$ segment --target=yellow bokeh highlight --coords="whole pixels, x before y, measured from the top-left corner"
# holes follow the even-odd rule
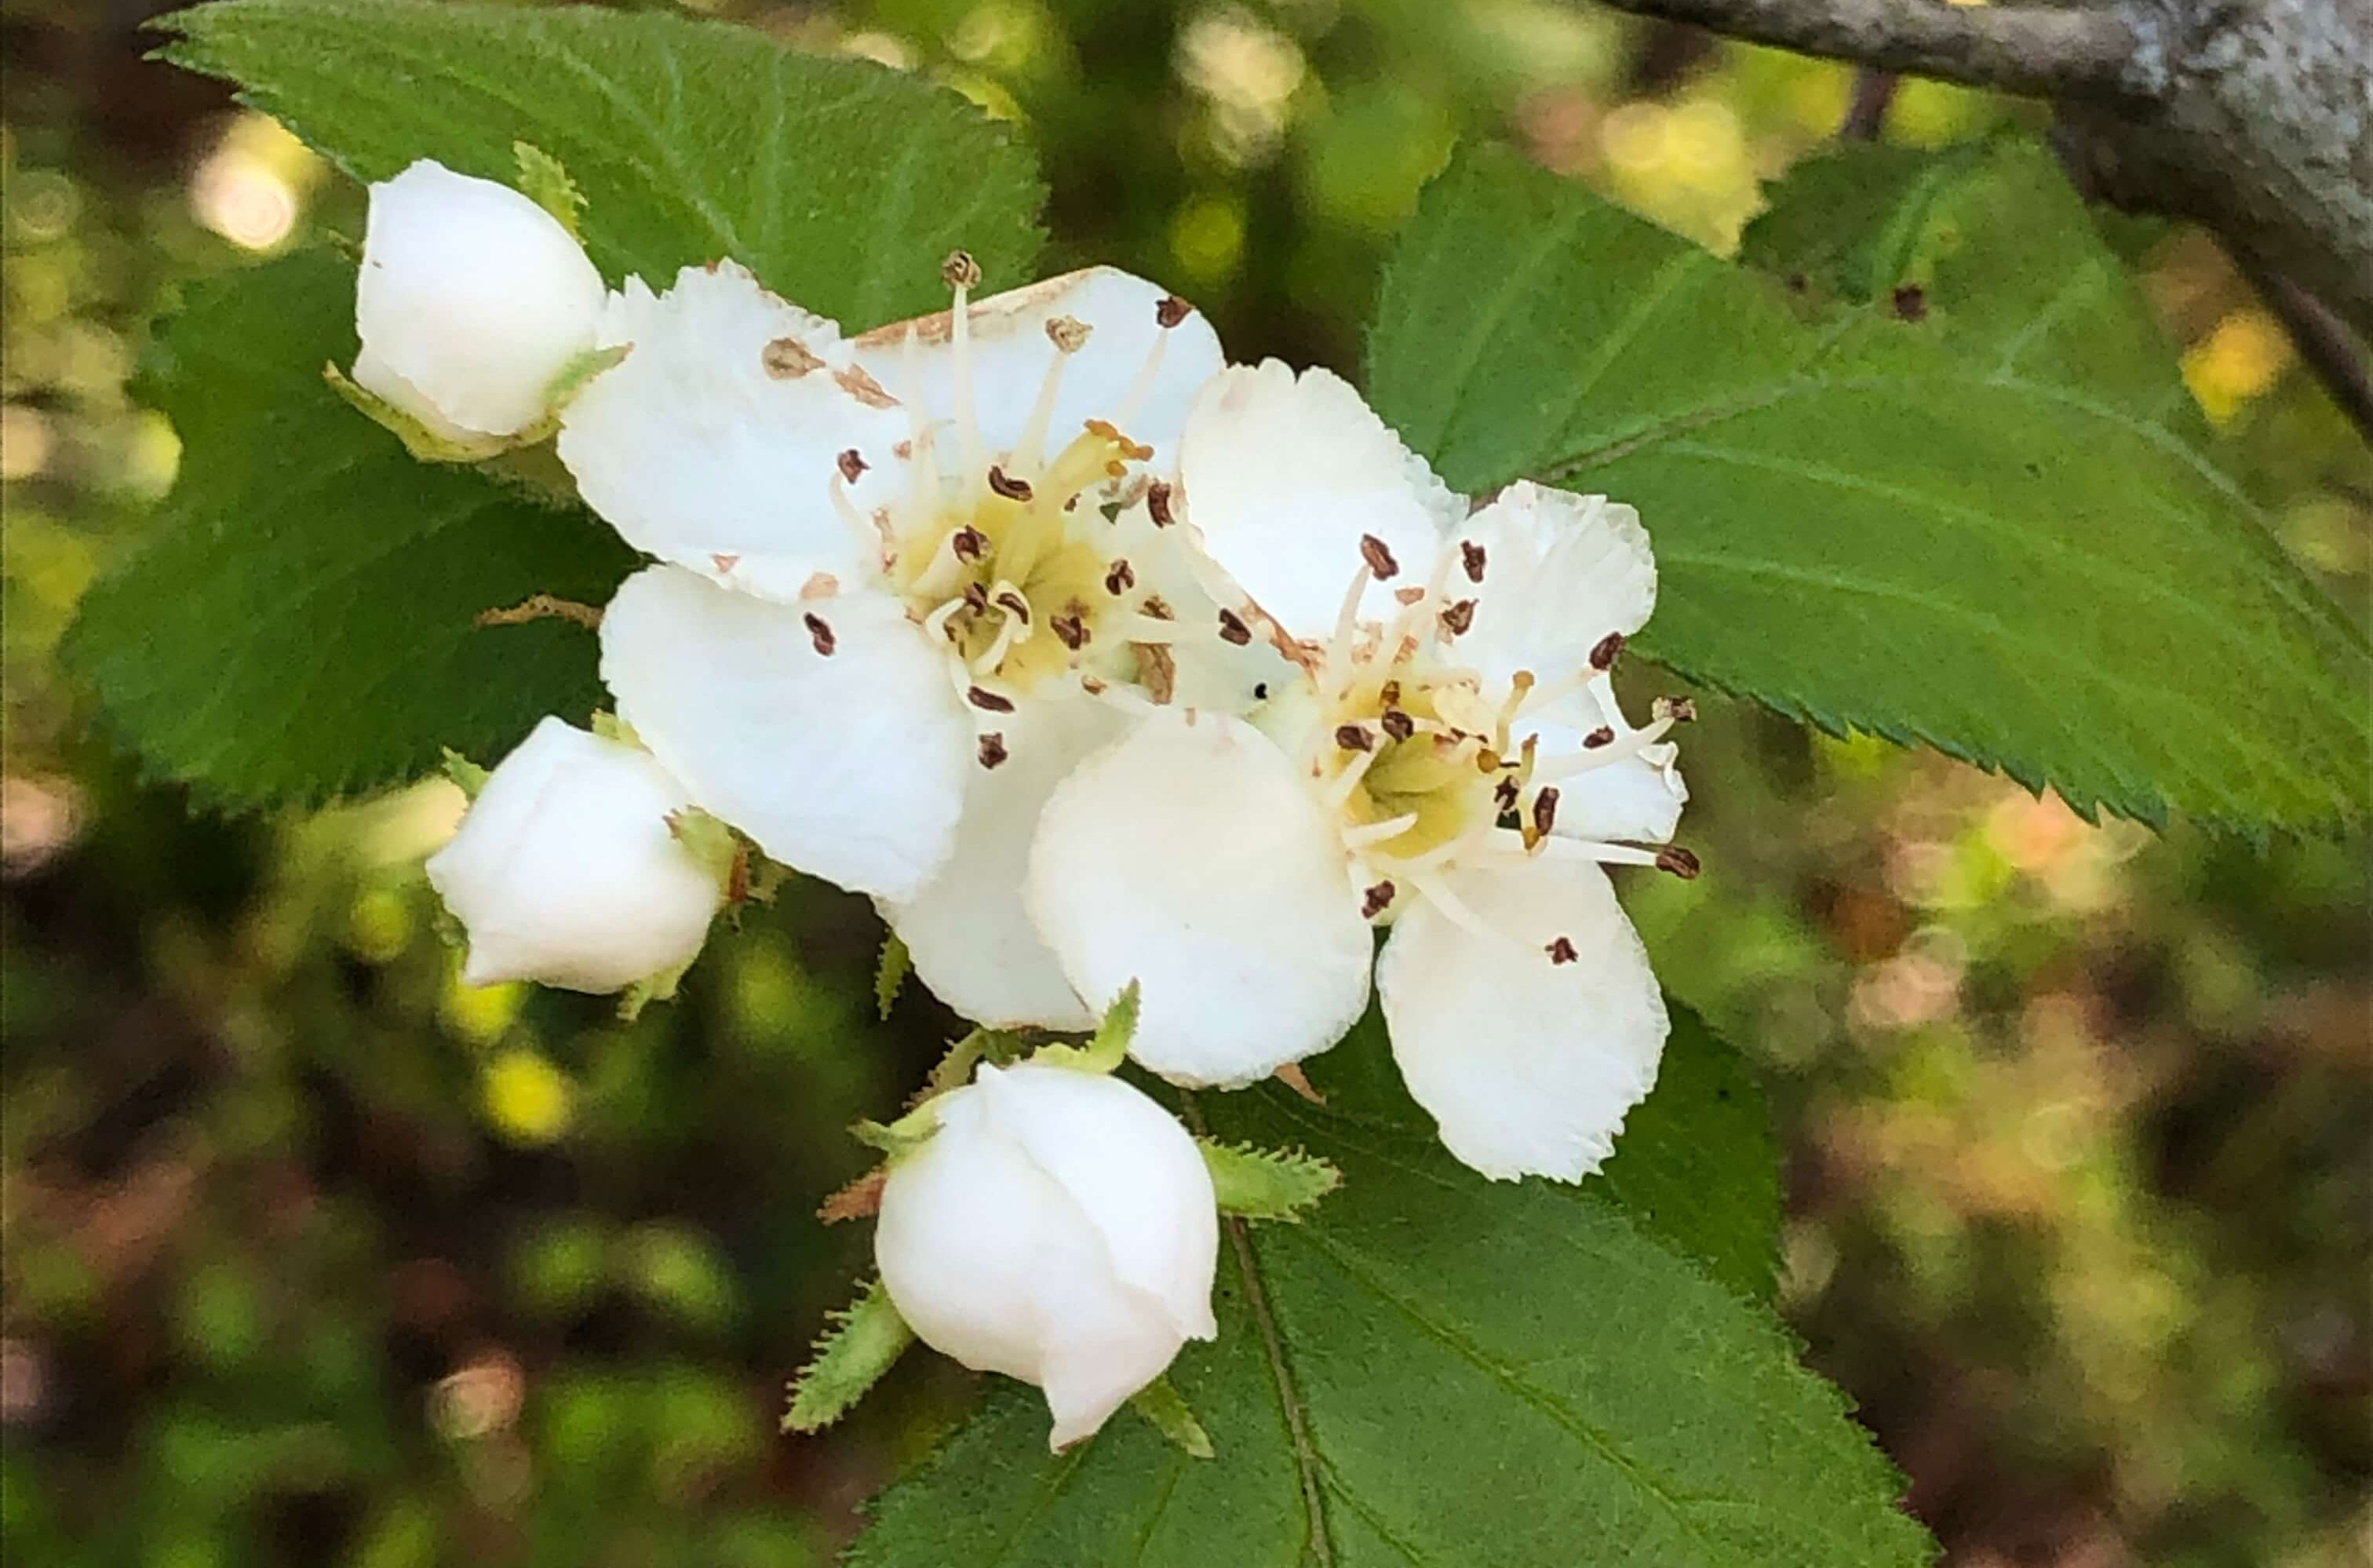
[[[537,1145],[552,1142],[566,1131],[573,1117],[575,1091],[568,1078],[537,1050],[514,1047],[497,1054],[482,1070],[480,1083],[481,1105],[488,1121],[501,1136],[516,1143]]]
[[[2278,323],[2264,311],[2252,308],[2232,312],[2182,357],[2182,373],[2186,383],[2209,418],[2220,424],[2228,422],[2248,404],[2269,390],[2292,359],[2291,345]]]
[[[458,954],[454,972],[439,1002],[439,1017],[449,1029],[474,1046],[491,1046],[509,1030],[528,995],[527,986],[514,983],[472,988],[459,978]]]
[[[1233,275],[1241,263],[1246,235],[1246,226],[1242,201],[1227,197],[1198,196],[1181,204],[1170,221],[1169,242],[1173,254],[1195,281],[1207,286],[1221,283]]]

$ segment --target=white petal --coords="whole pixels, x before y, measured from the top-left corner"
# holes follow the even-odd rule
[[[976,301],[967,315],[974,413],[985,449],[993,457],[1011,451],[1028,421],[1049,368],[1058,356],[1046,332],[1049,322],[1067,316],[1091,328],[1088,342],[1064,362],[1045,449],[1056,452],[1093,418],[1116,421],[1158,343],[1163,357],[1123,427],[1129,438],[1156,449],[1151,465],[1159,473],[1175,461],[1176,440],[1196,393],[1224,364],[1216,333],[1198,310],[1167,329],[1156,322],[1156,307],[1169,297],[1160,286],[1110,266],[1079,271]],[[948,311],[912,323],[894,323],[860,335],[857,345],[866,367],[900,400],[918,404],[932,422],[955,417],[956,365]],[[918,338],[911,362],[904,343],[910,327]]]
[[[1626,1114],[1652,1089],[1669,1021],[1643,947],[1600,870],[1589,863],[1539,859],[1513,869],[1467,872],[1449,878],[1450,890],[1498,935],[1473,933],[1422,900],[1397,922],[1378,964],[1378,988],[1394,1052],[1412,1096],[1437,1118],[1444,1144],[1462,1162],[1494,1179],[1537,1175],[1574,1182],[1596,1171],[1610,1153]],[[1561,935],[1573,943],[1575,961],[1553,965],[1545,949]]]
[[[529,198],[503,184],[457,174],[432,160],[419,160],[392,180],[371,185],[363,258],[357,279],[357,324],[363,350],[354,370],[359,385],[447,433],[511,434],[544,416],[549,387],[570,360],[592,346],[605,291],[601,275],[561,224]]]
[[[1668,741],[1651,744],[1614,762],[1555,780],[1560,793],[1553,831],[1563,837],[1663,843],[1671,840],[1689,794],[1677,765],[1678,747]],[[1557,707],[1549,722],[1517,724],[1519,738],[1526,730],[1537,736],[1537,751],[1543,758],[1585,755],[1582,736],[1602,720],[1615,731],[1617,744],[1636,731],[1619,712],[1598,709],[1586,696]]]
[[[903,496],[907,466],[894,452],[908,433],[908,415],[849,377],[850,350],[833,323],[767,294],[745,268],[724,262],[712,269],[688,266],[662,297],[634,278],[611,301],[601,330],[602,345],[632,345],[625,361],[595,378],[564,412],[558,451],[586,501],[637,549],[745,590],[789,601],[820,571],[845,584],[872,579],[881,560],[880,534],[843,515],[832,499],[844,451],[855,451],[867,467],[847,492],[859,516]]]
[[[1081,758],[1119,735],[1125,718],[1112,706],[1076,695],[1022,700],[1012,715],[976,714],[976,724],[1004,735],[1009,758],[996,769],[971,768],[953,850],[933,877],[910,900],[882,902],[883,911],[907,946],[918,976],[950,1009],[990,1028],[1032,1025],[1065,1029],[1090,1028],[1096,1016],[1077,996],[1025,912],[1022,890],[1033,836],[1050,792]]]
[[[1327,638],[1362,558],[1362,536],[1371,534],[1386,544],[1399,571],[1391,581],[1373,583],[1362,599],[1362,617],[1380,620],[1393,614],[1395,590],[1427,582],[1446,530],[1465,516],[1465,507],[1397,437],[1346,382],[1323,368],[1295,373],[1277,360],[1233,368],[1206,387],[1190,414],[1181,446],[1181,482],[1186,520],[1209,553],[1259,606],[1302,639]]]
[[[972,727],[949,681],[944,659],[887,594],[851,591],[807,604],[778,604],[718,587],[682,568],[658,566],[628,579],[607,607],[601,627],[602,673],[623,717],[704,808],[751,836],[773,859],[851,889],[894,898],[911,898],[949,853],[976,745]]]
[[[427,861],[427,878],[469,934],[464,979],[473,986],[523,979],[591,993],[612,991],[679,967],[696,956],[724,895],[719,880],[675,840],[666,819],[691,802],[686,790],[647,753],[547,718],[493,770],[451,841]]]
[[[984,1065],[977,1077],[996,1126],[1025,1149],[1036,1164],[1061,1186],[1101,1235],[1120,1280],[1156,1302],[1179,1334],[1207,1340],[1217,1333],[1210,1302],[1218,1245],[1216,1199],[1208,1166],[1192,1137],[1171,1113],[1120,1078],[1060,1067],[1026,1064],[1001,1071]]]
[[[1522,482],[1513,484],[1456,530],[1461,542],[1483,550],[1483,581],[1470,586],[1464,572],[1453,571],[1452,596],[1469,595],[1478,603],[1470,628],[1455,643],[1458,659],[1480,670],[1495,687],[1524,668],[1547,682],[1586,669],[1591,650],[1610,632],[1631,636],[1645,624],[1654,606],[1657,577],[1648,537],[1631,507]]]
[[[1076,989],[1093,1006],[1103,1007],[1134,977],[1141,983],[1141,1014],[1132,1055],[1162,1076],[1185,1084],[1243,1084],[1334,1044],[1366,1004],[1372,949],[1331,825],[1272,742],[1238,719],[1161,711],[1142,720],[1128,737],[1081,765],[1047,802],[1030,861],[1027,905]]]

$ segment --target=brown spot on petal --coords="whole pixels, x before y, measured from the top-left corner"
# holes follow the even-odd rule
[[[1412,585],[1395,591],[1394,595],[1397,602],[1405,607],[1414,605],[1426,596],[1426,589]]]
[[[829,657],[836,651],[836,638],[829,624],[813,612],[803,614],[803,624],[810,633],[814,649],[818,655]]]
[[[831,598],[836,594],[839,585],[836,577],[828,572],[818,571],[814,573],[802,584],[798,596],[801,601],[812,601]]]
[[[1175,690],[1176,670],[1175,655],[1167,646],[1158,644],[1132,643],[1130,647],[1135,661],[1139,685],[1144,689],[1150,700],[1159,707],[1172,702]]]
[[[731,553],[716,552],[711,555],[712,562],[719,575],[730,574],[738,564],[741,557],[738,554]]]
[[[761,364],[766,373],[774,380],[788,380],[801,378],[822,367],[824,362],[795,337],[786,336],[770,341],[761,352]]]
[[[896,400],[889,395],[880,383],[860,367],[851,366],[834,372],[834,380],[842,389],[861,403],[872,407],[885,409],[897,406]]]

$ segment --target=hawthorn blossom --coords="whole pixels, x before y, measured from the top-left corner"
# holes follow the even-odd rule
[[[1210,1304],[1218,1245],[1216,1193],[1197,1143],[1170,1114],[1121,1079],[1066,1066],[1027,1063],[1004,1070],[982,1064],[973,1083],[930,1101],[935,1128],[918,1145],[893,1159],[881,1193],[875,1248],[883,1283],[894,1305],[924,1342],[976,1370],[1000,1372],[1043,1387],[1053,1420],[1049,1446],[1058,1450],[1093,1434],[1125,1400],[1162,1374],[1187,1339],[1212,1340],[1218,1331]]]
[[[522,979],[580,991],[610,992],[679,971],[696,957],[726,895],[723,879],[679,839],[673,825],[692,802],[684,789],[649,755],[624,742],[587,732],[549,716],[487,776],[452,839],[427,861],[427,878],[468,934],[463,980],[473,987]]]
[[[1230,650],[1210,606],[1189,626],[1197,589],[1175,563],[1192,553],[1171,538],[1168,472],[1188,404],[1222,361],[1211,328],[1183,301],[1128,274],[1097,267],[972,303],[977,268],[961,254],[950,259],[951,311],[849,338],[830,322],[771,295],[736,263],[685,269],[664,294],[631,278],[611,300],[599,343],[631,349],[565,410],[557,449],[588,504],[658,562],[624,584],[602,621],[602,670],[621,713],[699,802],[783,862],[874,896],[906,940],[919,977],[958,1011],[988,1024],[1082,1027],[1093,1021],[1027,922],[1019,892],[1030,836],[1046,793],[1081,755],[1120,732],[1126,711],[1205,677],[1204,649]]]
[[[1132,1054],[1180,1083],[1240,1085],[1327,1047],[1360,1017],[1374,982],[1404,1080],[1455,1155],[1490,1176],[1581,1179],[1606,1159],[1625,1115],[1651,1088],[1668,1024],[1659,988],[1601,865],[1639,863],[1694,875],[1688,851],[1666,846],[1687,795],[1664,735],[1687,706],[1664,702],[1653,722],[1635,729],[1618,708],[1607,672],[1654,605],[1655,573],[1647,538],[1631,508],[1524,482],[1471,512],[1338,378],[1272,363],[1230,369],[1201,394],[1182,437],[1179,496],[1186,528],[1244,593],[1240,614],[1265,628],[1283,655],[1275,693],[1249,715],[1159,711],[1070,773],[1043,811],[1026,894],[1040,932],[1081,995],[1100,1001],[1139,979],[1143,1010]],[[1370,930],[1392,928],[1378,955]]]
[[[548,418],[555,385],[593,346],[608,291],[599,273],[569,231],[533,200],[504,184],[459,174],[424,158],[390,180],[371,184],[355,316],[361,347],[352,369],[353,382],[446,440],[464,443],[515,435]]]

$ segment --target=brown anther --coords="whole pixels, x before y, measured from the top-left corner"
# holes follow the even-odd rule
[[[1394,597],[1398,603],[1406,607],[1415,605],[1426,596],[1426,589],[1412,585],[1395,591]]]
[[[1027,482],[1006,474],[1000,466],[992,464],[988,471],[988,483],[993,493],[1009,499],[1023,502],[1029,501],[1035,493]]]
[[[1073,317],[1063,315],[1050,319],[1045,325],[1046,334],[1057,349],[1066,355],[1078,352],[1088,341],[1093,330],[1089,325]]]
[[[1116,597],[1134,586],[1136,579],[1133,569],[1126,558],[1114,560],[1105,577],[1105,585],[1107,592]]]
[[[1521,790],[1518,781],[1512,774],[1502,778],[1494,790],[1494,801],[1499,809],[1503,812],[1514,810]]]
[[[1595,670],[1604,672],[1611,669],[1625,646],[1626,639],[1621,632],[1610,632],[1593,647],[1588,657],[1591,667]]]
[[[843,450],[836,460],[838,470],[845,481],[853,484],[870,468],[856,448]]]
[[[1250,628],[1242,619],[1230,610],[1222,607],[1217,614],[1222,639],[1234,646],[1247,646],[1253,638]]]
[[[967,252],[960,249],[951,252],[941,264],[941,275],[944,285],[952,289],[968,289],[977,287],[982,280],[982,270],[976,259]]]
[[[910,459],[913,454],[913,443],[911,439],[903,439],[894,444],[893,448],[894,455],[901,460]]]
[[[1164,329],[1175,328],[1192,312],[1193,307],[1188,301],[1175,294],[1167,294],[1156,303],[1155,315],[1158,325]]]
[[[1004,610],[1026,626],[1031,624],[1032,618],[1028,603],[1019,591],[1009,589],[997,594],[994,601],[997,606]]]
[[[1488,746],[1479,748],[1474,759],[1478,771],[1487,776],[1501,771],[1505,765],[1505,760],[1497,753]],[[1460,735],[1461,740],[1467,738]]]
[[[1531,813],[1533,827],[1537,835],[1547,836],[1553,830],[1561,791],[1555,786],[1545,786],[1536,793]]]
[[[1579,956],[1578,951],[1570,938],[1564,935],[1559,935],[1545,949],[1552,965],[1561,965],[1576,962]]]
[[[1107,688],[1106,683],[1093,675],[1082,675],[1081,683],[1081,690],[1091,696],[1102,695]]]
[[[1049,617],[1048,628],[1067,649],[1077,652],[1090,641],[1091,633],[1083,617],[1077,614],[1058,614]]]
[[[1334,731],[1334,738],[1338,745],[1346,750],[1364,753],[1373,750],[1374,739],[1363,726],[1356,723],[1345,723]]]
[[[1381,714],[1380,724],[1385,733],[1396,742],[1409,741],[1415,731],[1415,721],[1404,711],[1388,708]]]
[[[1158,706],[1171,703],[1175,692],[1176,664],[1170,648],[1162,644],[1132,643],[1130,647],[1137,673],[1139,685],[1143,688],[1148,698]]]
[[[1363,890],[1361,918],[1372,920],[1389,907],[1397,894],[1395,883],[1385,879]]]
[[[1006,713],[1014,711],[1015,705],[1011,699],[975,684],[965,693],[966,700],[972,705],[986,711]]]
[[[1483,579],[1487,562],[1487,552],[1483,545],[1472,541],[1463,541],[1460,545],[1463,569],[1470,581],[1479,584]]]
[[[712,562],[719,575],[730,574],[738,564],[741,557],[738,553],[711,552]]]
[[[800,378],[820,368],[824,362],[795,337],[786,336],[770,341],[761,352],[761,367],[772,380],[788,380]]]
[[[1373,534],[1362,534],[1360,546],[1363,560],[1375,579],[1380,581],[1388,580],[1398,574],[1399,568],[1398,563],[1384,541]]]
[[[1462,636],[1471,628],[1477,607],[1477,600],[1459,600],[1441,611],[1440,624],[1445,637]]]
[[[977,759],[980,766],[992,770],[1004,763],[1010,755],[1002,733],[989,731],[979,735],[977,746]]]
[[[1701,873],[1701,864],[1698,857],[1689,849],[1677,845],[1669,845],[1659,849],[1654,862],[1657,870],[1672,874],[1682,880],[1692,880]]]
[[[956,560],[967,563],[977,563],[986,556],[991,543],[988,535],[975,526],[967,524],[952,535],[949,541],[951,552]]]
[[[1693,699],[1684,696],[1663,696],[1655,699],[1652,705],[1652,718],[1659,720],[1669,720],[1677,723],[1685,723],[1696,720],[1697,712]]]
[[[897,403],[872,376],[859,367],[850,366],[834,372],[834,380],[844,392],[871,407],[884,409],[897,407]]]
[[[1160,620],[1175,620],[1175,612],[1158,593],[1147,595],[1140,607],[1140,613],[1151,618]]]
[[[976,614],[985,614],[989,607],[986,587],[976,582],[966,585],[960,595],[967,608]]]
[[[820,656],[831,656],[836,650],[836,639],[829,625],[820,616],[811,612],[803,614],[803,624],[810,632],[813,648]]]
[[[1392,708],[1399,706],[1403,693],[1401,683],[1396,678],[1384,683],[1379,693],[1379,700],[1382,707]]]
[[[1585,750],[1598,749],[1613,743],[1615,733],[1611,727],[1603,725],[1584,734],[1582,743]]]
[[[1175,521],[1171,506],[1172,487],[1167,482],[1155,481],[1148,486],[1145,496],[1145,504],[1150,517],[1156,527],[1169,527]]]

